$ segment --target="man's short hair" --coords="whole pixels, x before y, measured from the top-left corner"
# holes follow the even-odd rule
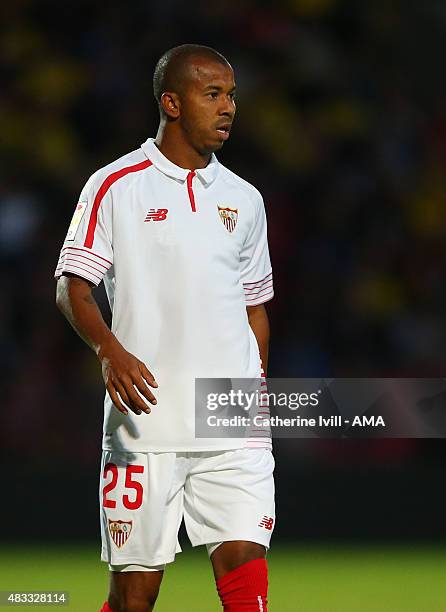
[[[223,55],[211,47],[195,44],[184,44],[173,48],[164,53],[157,63],[154,71],[153,82],[153,92],[161,113],[162,112],[161,97],[164,92],[169,91],[179,92],[183,83],[185,74],[185,69],[189,61],[193,57],[201,57],[216,61],[222,64],[229,65],[229,63]]]

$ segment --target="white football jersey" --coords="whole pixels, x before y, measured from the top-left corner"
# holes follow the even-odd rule
[[[112,331],[125,348],[145,363],[159,384],[158,389],[152,389],[158,401],[149,415],[122,414],[113,406],[107,392],[105,398],[103,449],[144,452],[221,450],[246,446],[271,446],[270,438],[195,438],[195,378],[259,378],[262,373],[257,342],[248,322],[246,306],[262,304],[273,297],[272,272],[268,249],[266,219],[262,197],[255,188],[220,164],[214,155],[206,168],[192,171],[178,167],[161,154],[152,138],[139,149],[124,156],[93,174],[83,189],[64,243],[55,273],[56,279],[66,272],[80,276],[98,285],[103,279],[112,312]]]

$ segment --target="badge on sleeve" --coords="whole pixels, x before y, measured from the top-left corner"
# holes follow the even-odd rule
[[[70,241],[75,239],[75,236],[80,223],[87,207],[87,202],[79,202],[76,208],[71,221],[66,238],[66,240]]]

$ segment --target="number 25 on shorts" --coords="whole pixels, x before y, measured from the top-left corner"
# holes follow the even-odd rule
[[[144,474],[144,466],[136,465],[127,465],[125,472],[125,488],[136,492],[136,496],[134,500],[131,500],[129,495],[125,494],[122,497],[122,502],[125,508],[131,510],[136,510],[141,506],[143,499],[143,487],[141,483],[131,478],[135,474]],[[112,463],[107,463],[104,468],[103,475],[104,481],[111,473],[111,479],[109,483],[104,486],[102,495],[103,507],[108,508],[116,508],[116,501],[107,497],[115,488],[118,482],[119,473],[117,465]]]

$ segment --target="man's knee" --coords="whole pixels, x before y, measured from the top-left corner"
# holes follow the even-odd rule
[[[224,542],[215,550],[211,556],[211,560],[213,567],[215,576],[217,579],[223,576],[229,572],[246,563],[253,560],[265,557],[266,553],[265,547],[259,544],[247,541],[231,541]]]
[[[127,573],[112,573],[109,598],[108,599],[110,606],[114,612],[152,612],[158,595],[163,572],[129,572]]]

